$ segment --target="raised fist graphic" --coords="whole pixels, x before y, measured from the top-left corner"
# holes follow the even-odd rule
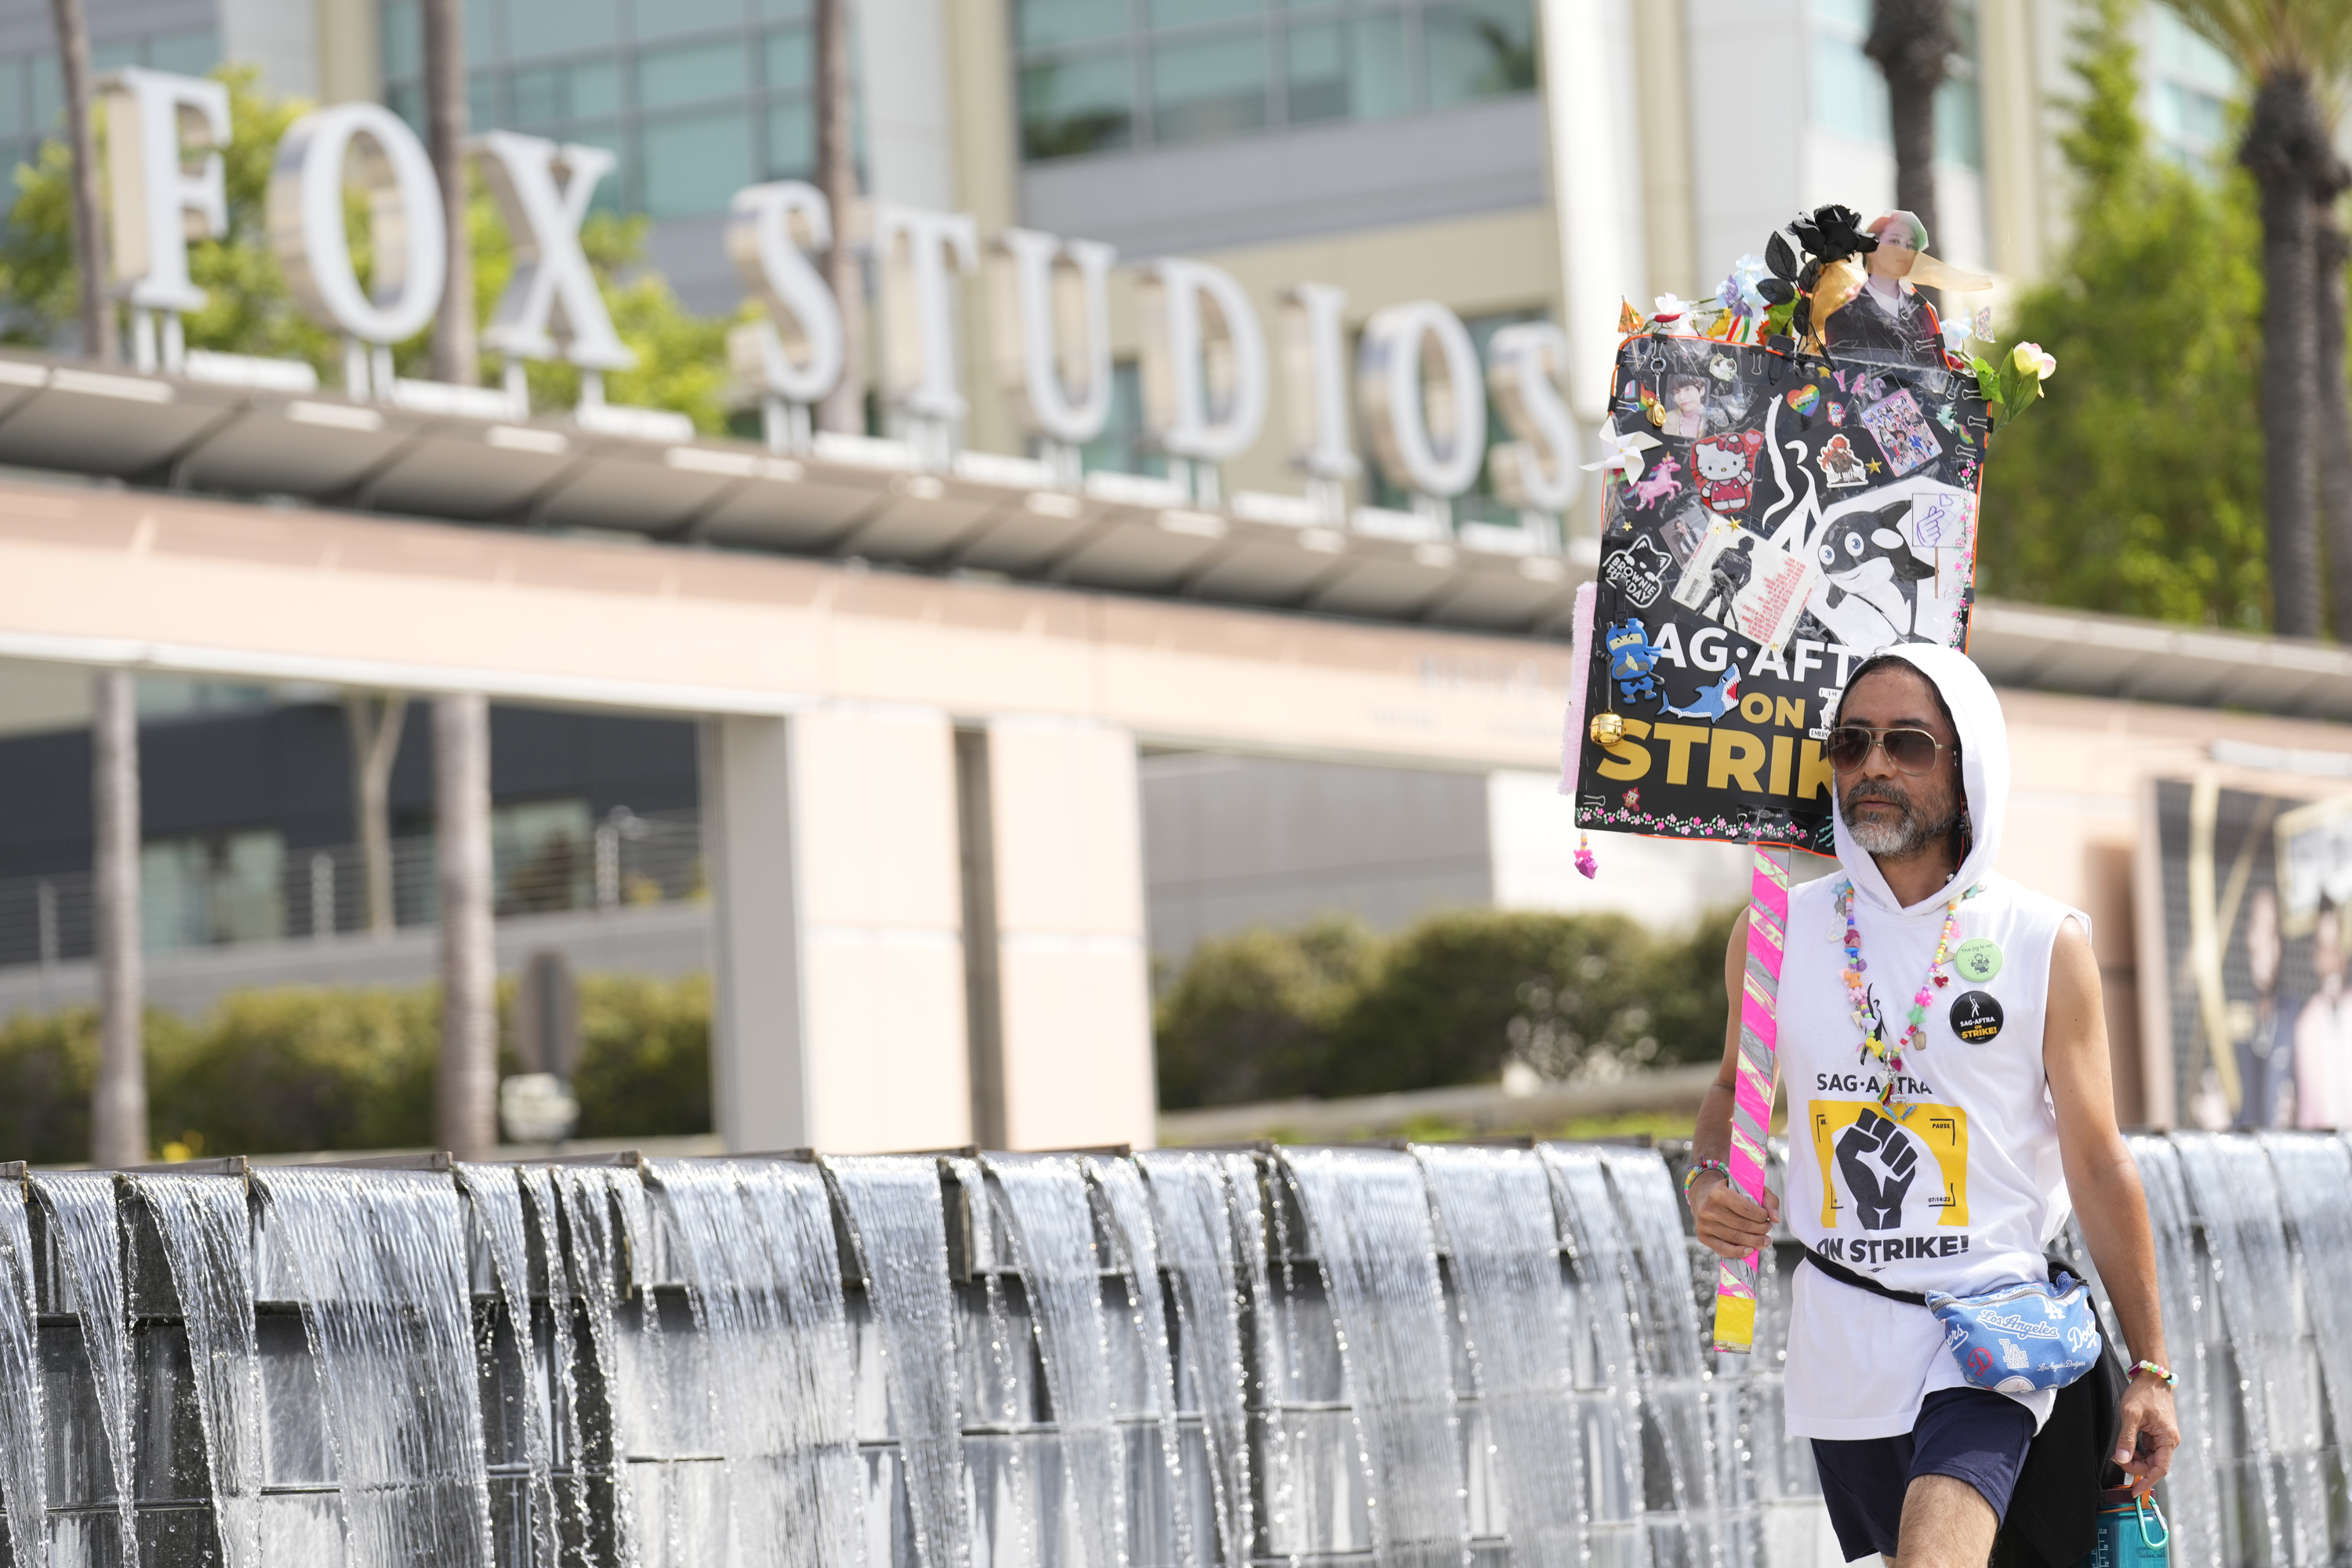
[[[1839,1138],[1834,1148],[1863,1227],[1870,1231],[1891,1230],[1901,1225],[1903,1199],[1916,1174],[1917,1151],[1895,1121],[1874,1110],[1864,1110]]]

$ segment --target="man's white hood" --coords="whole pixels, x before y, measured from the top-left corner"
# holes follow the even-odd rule
[[[2011,761],[2005,720],[1994,690],[1978,667],[1963,653],[1933,643],[1905,643],[1881,650],[1911,664],[1936,687],[1950,714],[1962,747],[1962,778],[1971,837],[1969,851],[1951,884],[1900,912],[1906,916],[1939,914],[1952,893],[1988,877],[1998,856],[2010,786]],[[1891,912],[1898,907],[1873,857],[1851,841],[1842,810],[1835,814],[1835,841],[1839,861],[1864,903]]]

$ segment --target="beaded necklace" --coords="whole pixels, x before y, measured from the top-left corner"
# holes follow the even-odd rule
[[[1906,1070],[1906,1049],[1919,1050],[1926,1047],[1924,1021],[1935,990],[1949,984],[1949,976],[1943,972],[1951,956],[1958,933],[1959,906],[1980,889],[1973,885],[1955,895],[1947,905],[1947,914],[1927,975],[1916,993],[1909,1010],[1908,1024],[1900,1043],[1890,1041],[1882,1010],[1864,980],[1867,965],[1861,954],[1861,942],[1854,910],[1855,892],[1850,879],[1841,884],[1836,901],[1845,921],[1843,979],[1855,1023],[1863,1034],[1858,1059],[1867,1066],[1874,1058],[1883,1075],[1880,1105],[1906,1120],[1912,1106],[1894,1106],[1895,1079]]]

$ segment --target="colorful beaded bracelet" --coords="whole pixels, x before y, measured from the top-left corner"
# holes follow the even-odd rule
[[[1730,1168],[1725,1162],[1714,1160],[1699,1160],[1694,1162],[1683,1179],[1683,1190],[1687,1199],[1693,1184],[1701,1173],[1710,1171],[1719,1173],[1728,1181],[1733,1177]]]
[[[2177,1375],[2164,1366],[2148,1360],[2142,1359],[2134,1363],[2126,1378],[2136,1378],[2143,1372],[2151,1373],[2169,1389],[2176,1388],[2179,1381]]]

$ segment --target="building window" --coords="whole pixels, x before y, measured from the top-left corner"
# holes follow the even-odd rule
[[[1875,145],[1891,145],[1887,87],[1878,66],[1864,52],[1873,13],[1872,0],[1811,0],[1810,10],[1811,42],[1811,121],[1817,129]],[[1935,110],[1937,162],[1981,170],[1983,164],[1981,118],[1978,77],[1977,20],[1974,5],[1963,0],[1952,6],[1952,19],[1962,46],[1950,58],[1948,78],[1937,93]]]
[[[814,168],[810,20],[804,0],[469,0],[470,95],[476,123],[606,148],[615,153],[620,166],[598,186],[598,207],[669,219],[721,213],[737,188],[764,179],[807,177]],[[381,10],[387,104],[422,131],[421,22],[415,0],[387,0]]]
[[[567,910],[591,903],[594,868],[593,833],[586,801],[571,798],[505,805],[493,808],[490,824],[496,911],[499,915]]]
[[[1169,146],[1254,134],[1269,129],[1367,119],[1531,92],[1537,81],[1532,0],[1297,0],[1277,6],[1262,0],[1015,0],[1013,18],[1023,156],[1035,162],[1139,146]]]
[[[222,943],[276,940],[285,935],[284,844],[276,829],[150,841],[141,852],[142,948],[157,952]]]
[[[2227,55],[2192,29],[2167,5],[2147,7],[2148,36],[2145,61],[2148,94],[2147,119],[2156,147],[2162,155],[2183,166],[2204,167],[2229,141],[2229,106],[2239,91],[2238,76]]]
[[[1103,470],[1160,478],[1167,475],[1166,457],[1152,445],[1145,420],[1139,363],[1133,360],[1121,360],[1114,363],[1111,407],[1102,433],[1081,448],[1081,465],[1086,471]]]
[[[26,54],[0,55],[0,212],[13,205],[17,192],[9,174],[17,164],[35,162],[43,141],[63,138],[63,84],[54,51],[44,50]],[[221,61],[217,31],[207,27],[138,34],[92,41],[91,56],[94,73],[136,65],[179,75],[204,76]]]

